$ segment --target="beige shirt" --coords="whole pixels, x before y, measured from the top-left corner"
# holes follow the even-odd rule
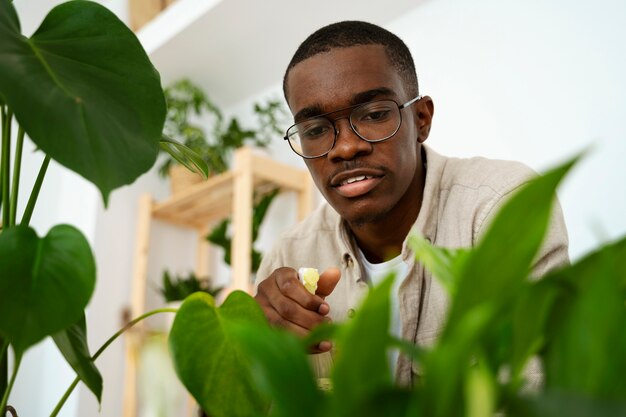
[[[413,229],[438,246],[452,248],[473,246],[499,208],[513,192],[535,175],[533,171],[521,163],[480,158],[463,159],[443,157],[425,146],[427,170],[423,202]],[[282,234],[274,248],[264,257],[257,274],[257,284],[279,267],[314,267],[322,271],[329,267],[338,267],[342,274],[337,287],[326,299],[330,307],[330,316],[336,323],[351,316],[368,290],[354,247],[350,232],[340,217],[328,204],[324,204],[297,226]],[[400,313],[402,324],[402,337],[422,346],[431,346],[443,328],[448,307],[448,299],[444,289],[421,264],[415,262],[405,240],[401,255],[408,266],[408,275],[399,288]],[[553,217],[542,248],[534,267],[534,275],[539,277],[555,267],[568,263],[568,237],[559,203],[554,208]],[[419,371],[407,358],[400,356],[396,372],[396,380],[402,384],[411,384]],[[325,363],[329,363],[328,359],[317,355]]]

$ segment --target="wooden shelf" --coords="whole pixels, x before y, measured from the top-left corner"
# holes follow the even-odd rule
[[[152,216],[157,219],[185,227],[197,229],[213,221],[222,219],[230,215],[234,212],[233,204],[235,181],[244,172],[230,171],[210,178],[206,181],[192,186],[187,190],[160,203],[156,203],[152,209]],[[238,154],[239,160],[243,157],[249,157],[254,191],[262,193],[276,187],[289,191],[302,192],[304,184],[309,181],[309,176],[306,172],[255,154],[251,152],[249,155]],[[308,207],[302,209],[308,212]]]

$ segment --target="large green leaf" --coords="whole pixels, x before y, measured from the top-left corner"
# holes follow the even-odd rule
[[[332,373],[333,387],[333,396],[332,407],[336,416],[350,416],[369,398],[377,391],[390,388],[392,381],[387,354],[387,348],[393,343],[389,333],[390,311],[391,307],[390,300],[391,287],[395,277],[391,275],[386,278],[376,287],[372,289],[354,317],[337,333],[335,363]]]
[[[307,360],[307,351],[300,341],[293,335],[280,330],[267,327],[248,324],[233,327],[235,337],[240,341],[244,352],[251,361],[254,379],[257,387],[265,393],[267,397],[272,399],[272,405],[271,416],[290,417],[295,416],[304,417],[325,416],[325,398],[317,387],[312,371]]]
[[[78,376],[93,393],[100,403],[102,392],[102,377],[91,357],[88,346],[87,339],[87,331],[84,313],[80,319],[69,327],[52,335],[54,341],[66,360],[74,370]]]
[[[556,302],[547,333],[549,340],[545,353],[544,364],[547,388],[555,390],[565,390],[583,394],[591,398],[623,400],[626,395],[626,316],[626,284],[624,280],[626,276],[626,238],[600,250],[567,269],[556,274],[553,279],[562,281],[568,286],[561,294]]]
[[[68,327],[79,320],[91,296],[95,285],[96,273],[95,261],[88,243],[80,231],[70,225],[59,225],[51,229],[45,237],[40,239],[32,229],[22,226],[6,229],[0,235],[0,318],[0,334],[11,343],[17,354],[22,353],[28,348],[45,337]]]
[[[216,307],[213,297],[205,293],[196,293],[188,297],[178,311],[171,330],[169,341],[172,358],[179,378],[205,411],[214,417],[245,417],[260,414],[266,411],[267,405],[253,385],[248,357],[242,353],[239,342],[232,334],[232,326],[244,323],[250,323],[257,326],[267,326],[266,318],[254,299],[241,291],[232,292],[220,308]]]
[[[11,13],[12,7],[8,0],[0,0],[0,93],[14,113],[17,120],[37,146],[55,160],[89,180],[99,188],[106,203],[110,191],[122,185],[129,184],[153,165],[156,159],[165,116],[165,103],[159,76],[136,37],[112,12],[97,3],[85,1],[71,1],[53,8],[30,39],[23,36]]]

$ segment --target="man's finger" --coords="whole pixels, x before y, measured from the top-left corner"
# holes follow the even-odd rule
[[[317,295],[323,298],[331,294],[334,289],[339,281],[341,276],[341,271],[337,268],[332,267],[325,270],[320,276],[317,286],[316,295]]]

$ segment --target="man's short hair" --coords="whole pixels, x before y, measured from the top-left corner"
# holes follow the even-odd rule
[[[413,58],[406,44],[397,36],[389,31],[371,23],[359,21],[343,21],[328,25],[319,29],[308,37],[297,49],[288,66],[283,79],[283,93],[287,99],[287,78],[291,69],[299,63],[320,53],[328,52],[334,48],[342,48],[363,45],[382,45],[385,49],[386,53],[394,68],[400,75],[411,98],[418,95],[419,90],[417,77]]]

